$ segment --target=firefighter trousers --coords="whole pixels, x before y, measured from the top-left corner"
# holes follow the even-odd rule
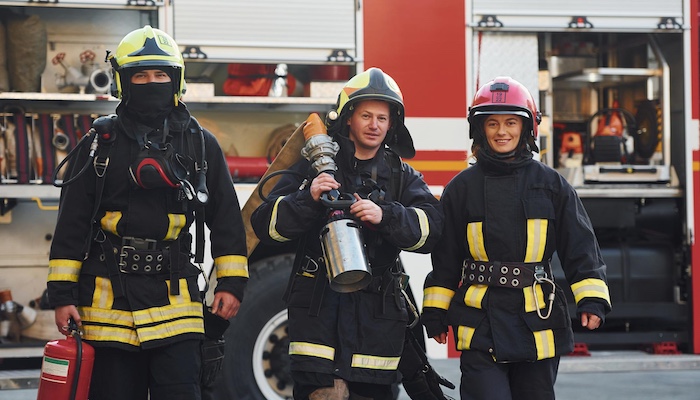
[[[90,400],[200,400],[201,340],[187,340],[153,349],[133,351],[95,346],[95,358],[89,396]]]
[[[490,354],[480,351],[463,351],[460,357],[461,380],[460,389],[461,400],[555,400],[554,386],[559,364],[559,357],[552,358],[531,362],[496,363]]]

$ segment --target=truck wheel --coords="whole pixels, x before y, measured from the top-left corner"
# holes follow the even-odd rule
[[[271,257],[260,261],[250,267],[250,279],[246,290],[245,297],[238,314],[231,320],[231,324],[225,335],[226,347],[223,369],[215,384],[213,399],[281,400],[291,398],[293,386],[289,366],[286,305],[282,299],[285,291],[293,262],[293,253]]]

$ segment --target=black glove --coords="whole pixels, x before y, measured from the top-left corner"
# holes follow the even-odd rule
[[[229,326],[230,322],[212,313],[209,308],[204,306],[204,318],[205,338],[201,346],[201,350],[202,364],[200,374],[200,386],[205,387],[212,386],[223,367],[225,349],[225,344],[224,333]]]
[[[442,385],[454,390],[455,386],[448,380],[437,374],[428,361],[427,356],[410,329],[407,329],[404,345],[404,349],[399,364],[399,370],[403,376],[402,383],[406,392],[411,399],[416,400],[452,400],[451,397],[444,395],[439,385]]]
[[[409,380],[404,379],[402,382],[404,389],[409,397],[414,400],[453,400],[453,398],[444,394],[441,389],[440,385],[453,389],[456,388],[454,384],[440,375],[428,364],[425,367],[425,371],[419,371],[414,377]]]
[[[446,322],[446,317],[447,311],[441,309],[430,307],[425,307],[420,318],[420,321],[426,329],[428,337],[434,337],[440,334],[448,331],[448,326]]]

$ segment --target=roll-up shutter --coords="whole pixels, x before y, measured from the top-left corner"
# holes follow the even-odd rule
[[[544,0],[523,1],[519,0],[474,0],[470,25],[475,28],[501,28],[509,30],[539,30],[558,31],[574,29],[585,29],[595,31],[610,31],[647,32],[651,30],[677,30],[683,28],[683,0]]]
[[[173,30],[175,39],[191,58],[200,57],[212,60],[266,62],[302,62],[353,61],[356,57],[356,4],[355,0],[254,0],[179,0],[174,3],[173,16],[174,23]]]

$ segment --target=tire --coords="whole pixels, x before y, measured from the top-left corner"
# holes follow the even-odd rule
[[[278,400],[291,399],[293,386],[289,366],[286,306],[282,298],[285,291],[293,262],[293,254],[285,254],[263,259],[250,267],[250,278],[242,304],[237,316],[231,319],[231,325],[225,334],[226,346],[223,369],[214,386],[212,398],[219,400]]]

